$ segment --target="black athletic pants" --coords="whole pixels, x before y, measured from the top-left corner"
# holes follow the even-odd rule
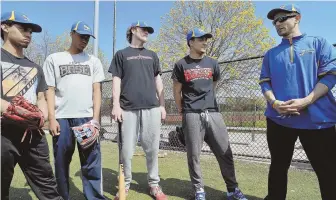
[[[14,173],[14,169],[17,163],[18,163],[28,183],[39,200],[58,200],[62,199],[57,190],[56,180],[55,179],[50,162],[49,155],[49,149],[45,134],[42,135],[37,131],[28,132],[23,142],[21,143],[22,136],[25,130],[11,125],[2,125],[1,126],[1,199],[4,200],[9,199],[9,192],[10,186]]]
[[[320,188],[321,195],[323,200],[335,200],[336,198],[334,193],[336,189],[336,134],[335,127],[317,130],[307,130],[288,128],[277,124],[271,120],[267,118],[267,139],[271,157],[271,163],[269,171],[268,184],[268,195],[267,200],[285,200],[287,191],[287,178],[288,170],[290,166],[296,141],[298,137],[317,176]]]

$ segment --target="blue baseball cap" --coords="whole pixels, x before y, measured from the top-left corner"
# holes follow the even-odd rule
[[[297,5],[293,4],[286,4],[288,5],[283,5],[278,8],[273,9],[267,14],[267,18],[271,20],[274,20],[275,15],[280,12],[295,13],[301,14],[300,8]]]
[[[154,33],[154,30],[151,26],[147,25],[147,23],[143,21],[137,21],[133,23],[132,23],[129,28],[129,29],[133,27],[136,27],[147,28],[149,34],[150,32],[150,34]]]
[[[92,30],[89,25],[82,21],[78,21],[74,23],[71,28],[71,31],[74,31],[81,35],[89,35],[94,38],[96,37],[93,34]]]
[[[1,19],[1,23],[6,22],[12,22],[21,24],[25,24],[31,26],[32,28],[32,32],[41,32],[42,30],[41,26],[32,22],[25,14],[15,11],[9,11],[11,12],[6,12],[2,14]]]
[[[204,36],[208,38],[212,38],[213,37],[211,33],[207,33],[202,30],[198,28],[194,28],[194,29],[188,31],[187,36],[187,41],[188,43],[190,39],[195,38],[203,37]]]

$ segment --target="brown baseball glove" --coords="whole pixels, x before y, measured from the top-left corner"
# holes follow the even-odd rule
[[[45,122],[44,116],[41,110],[35,105],[26,100],[23,96],[17,96],[12,99],[12,100],[6,111],[2,114],[2,122],[5,123],[15,124],[16,125],[22,127],[26,129],[26,131],[22,139],[23,142],[25,136],[27,132],[27,130],[35,130],[33,129],[39,130],[42,128]]]

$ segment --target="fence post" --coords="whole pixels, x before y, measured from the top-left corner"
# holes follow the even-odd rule
[[[256,128],[256,111],[257,113],[256,105],[256,101],[254,104],[254,117],[253,115],[254,121],[253,119],[254,124],[254,128]],[[256,132],[252,131],[252,142],[255,142],[255,133]]]
[[[102,109],[100,109],[99,122],[100,125],[102,125]],[[101,96],[103,96],[103,91],[102,90],[104,82],[101,82],[100,86]]]

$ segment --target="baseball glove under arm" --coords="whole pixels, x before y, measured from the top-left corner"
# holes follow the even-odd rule
[[[100,124],[96,120],[92,120],[80,126],[72,127],[72,128],[74,135],[78,143],[81,147],[82,149],[86,149],[92,146],[97,140],[99,136],[100,128]]]
[[[45,120],[44,121],[44,116],[41,110],[35,105],[29,102],[22,96],[17,96],[12,99],[12,100],[6,111],[2,114],[2,120],[5,122],[15,123],[17,125],[32,129],[39,129],[43,127]]]
[[[44,116],[41,110],[35,105],[26,100],[23,96],[15,96],[10,103],[10,104],[4,113],[2,113],[1,119],[3,123],[14,124],[21,127],[25,128],[26,130],[22,139],[22,141],[23,141],[25,137],[28,130],[40,130],[43,126],[45,121]]]

